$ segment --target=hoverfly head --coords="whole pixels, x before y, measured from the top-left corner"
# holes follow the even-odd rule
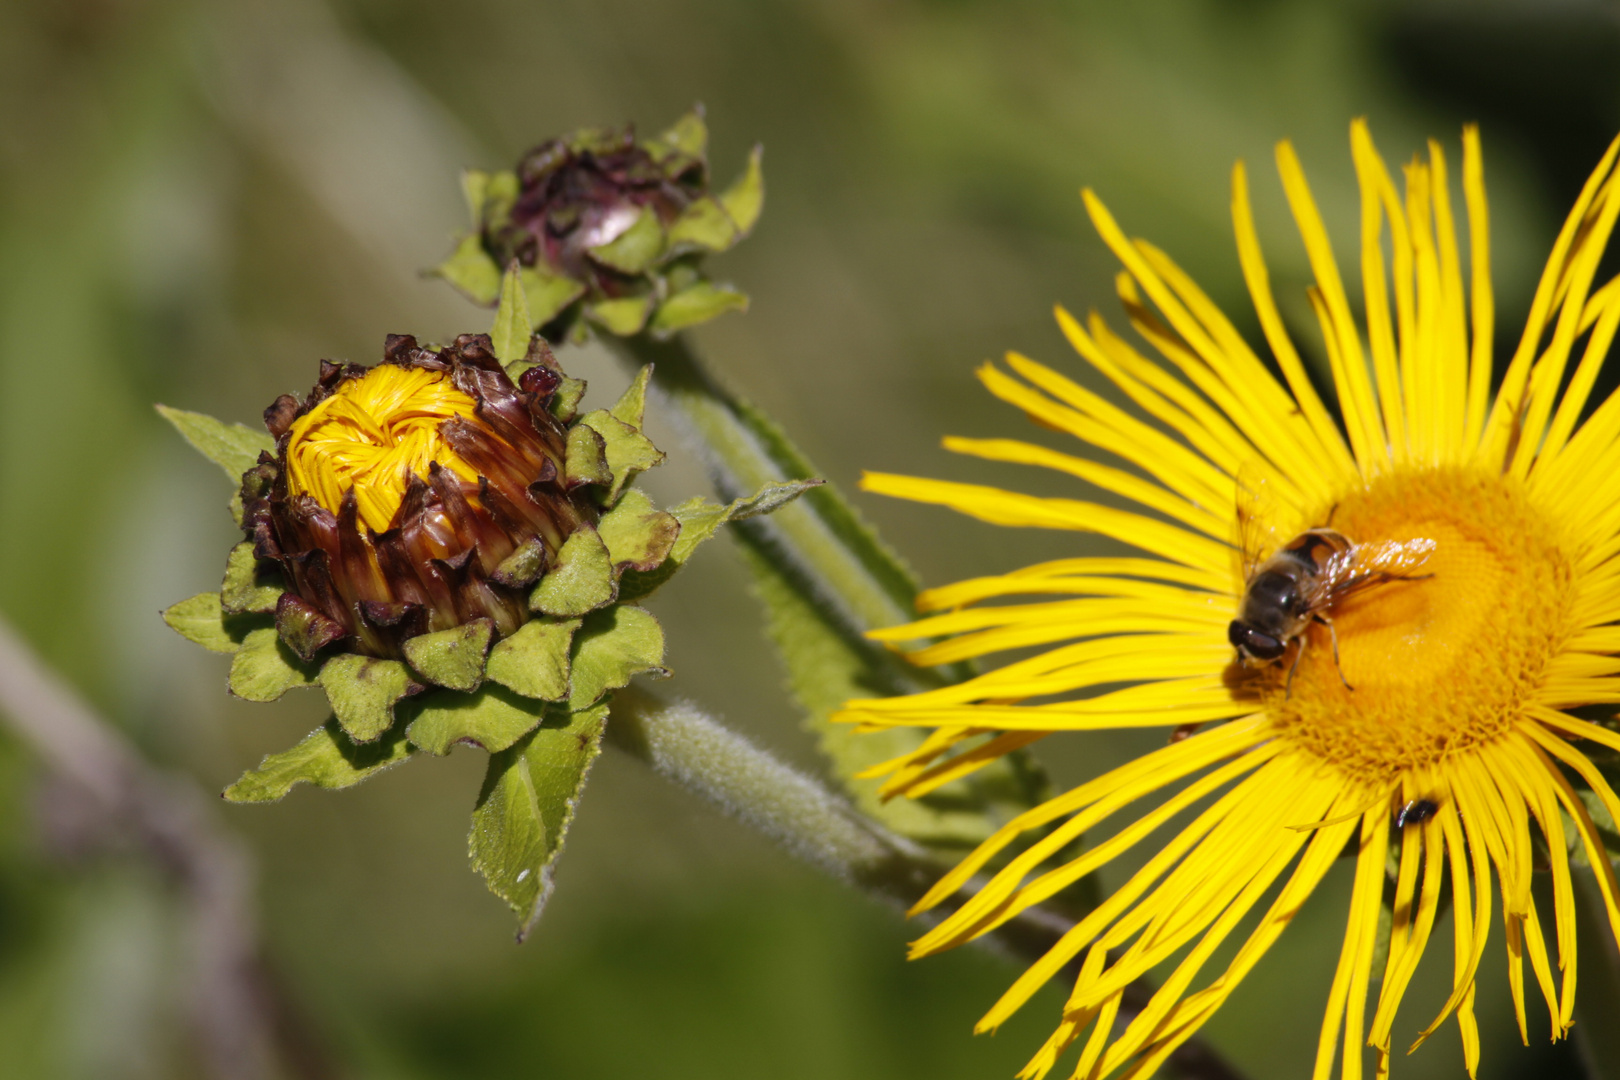
[[[1243,661],[1269,662],[1280,658],[1286,650],[1285,643],[1259,630],[1240,619],[1234,619],[1229,626],[1228,638]]]

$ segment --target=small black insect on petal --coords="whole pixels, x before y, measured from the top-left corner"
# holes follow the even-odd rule
[[[1399,828],[1415,825],[1419,825],[1431,819],[1439,811],[1439,805],[1434,801],[1427,799],[1417,799],[1406,802],[1396,813],[1394,823]]]

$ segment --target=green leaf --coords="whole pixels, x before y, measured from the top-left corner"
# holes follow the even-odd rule
[[[185,638],[211,651],[228,654],[237,652],[241,642],[227,629],[219,594],[210,592],[198,595],[171,606],[161,614],[165,623]]]
[[[606,486],[612,484],[613,474],[609,467],[605,440],[601,433],[582,421],[569,430],[566,443],[564,475],[565,485],[570,489],[590,484]]]
[[[438,756],[445,756],[457,742],[474,745],[492,753],[506,749],[539,723],[544,704],[518,695],[499,685],[488,684],[472,694],[441,690],[423,695],[398,708],[414,717],[406,727],[406,734],[415,746]]]
[[[731,310],[746,312],[749,304],[748,296],[728,285],[719,285],[706,281],[701,281],[672,295],[658,308],[649,325],[649,331],[660,337],[666,337],[680,330],[709,320]]]
[[[357,743],[372,742],[394,726],[394,704],[421,686],[411,679],[407,666],[399,661],[345,653],[331,657],[322,667],[318,679],[326,694],[337,721],[350,739]]]
[[[664,246],[664,230],[656,212],[651,206],[645,206],[630,227],[611,242],[588,249],[589,255],[597,262],[627,275],[640,275],[662,254]]]
[[[580,616],[612,601],[616,591],[609,552],[595,528],[582,526],[569,536],[560,550],[555,567],[543,577],[530,598],[530,609],[543,614],[562,617]]]
[[[505,221],[520,192],[521,184],[514,170],[506,169],[489,173],[482,192],[482,203],[477,216],[480,224]]]
[[[561,422],[568,423],[576,416],[578,406],[587,389],[587,381],[564,375],[561,383],[553,395],[550,406],[551,413]]]
[[[637,601],[652,593],[666,581],[682,566],[699,544],[709,539],[725,523],[769,513],[823,483],[819,480],[769,482],[753,495],[740,498],[727,505],[721,505],[700,497],[695,497],[667,511],[680,525],[680,531],[668,555],[658,567],[648,572],[629,570],[621,576],[619,598],[623,601]]]
[[[227,800],[240,803],[277,801],[298,783],[308,783],[321,788],[340,789],[352,786],[409,758],[414,749],[407,741],[403,732],[397,731],[374,743],[358,747],[345,736],[335,720],[330,720],[291,749],[264,757],[258,769],[247,772],[223,793]]]
[[[643,428],[644,424],[646,389],[653,370],[652,365],[643,365],[619,399],[609,411],[617,419],[627,425],[638,430]]]
[[[526,623],[514,633],[496,644],[489,657],[486,674],[488,679],[501,684],[521,695],[541,700],[554,701],[566,698],[569,692],[570,654],[573,635],[580,625],[580,619],[554,621],[538,617]]]
[[[205,414],[182,410],[159,404],[154,407],[160,415],[170,422],[192,447],[222,468],[234,485],[240,486],[243,474],[255,465],[261,452],[274,452],[275,443],[267,432],[255,430],[240,424],[227,424]]]
[[[226,614],[234,615],[246,613],[273,613],[282,594],[285,590],[280,581],[280,576],[271,572],[261,574],[253,543],[244,541],[233,546],[228,556],[227,567],[220,594],[221,604]]]
[[[406,659],[414,670],[426,680],[443,687],[468,692],[476,690],[483,681],[486,654],[493,636],[494,626],[490,619],[475,619],[460,626],[407,639],[402,645]]]
[[[652,296],[634,296],[617,299],[600,301],[586,305],[586,314],[591,321],[610,334],[621,336],[628,336],[638,333],[646,323],[654,301]]]
[[[607,711],[606,705],[579,712],[548,716],[545,724],[510,749],[492,756],[473,816],[468,850],[472,865],[484,877],[490,890],[509,904],[519,920],[520,942],[536,923],[552,890],[554,863],[560,852],[591,765],[598,755]]]
[[[486,171],[474,169],[464,169],[461,176],[461,187],[468,210],[472,226],[476,230],[482,225],[482,214],[490,184],[490,176]]]
[[[744,174],[719,196],[719,201],[739,233],[738,240],[746,236],[757,222],[763,208],[764,188],[762,169],[762,147],[757,145],[751,151]]]
[[[675,150],[695,158],[702,158],[706,153],[708,137],[707,129],[701,108],[694,108],[682,116],[667,130],[658,137],[659,141]]]
[[[430,273],[449,283],[476,304],[483,306],[494,304],[500,295],[501,283],[501,269],[484,249],[480,235],[476,232],[463,236],[450,256]]]
[[[567,276],[553,272],[548,267],[539,266],[531,268],[523,268],[520,273],[533,326],[543,326],[553,320],[566,308],[588,290],[585,284]]]
[[[645,493],[633,489],[626,492],[618,504],[602,516],[597,525],[598,532],[606,547],[615,570],[652,571],[665,560],[677,539],[681,528],[680,522],[670,514],[656,509]]]
[[[854,772],[915,747],[915,742],[889,753],[886,735],[856,736],[845,726],[834,732],[827,715],[847,697],[917,692],[971,674],[962,668],[918,670],[862,638],[865,631],[914,618],[915,581],[902,560],[870,529],[832,484],[815,488],[767,520],[741,522],[732,534],[747,553],[793,688],[807,714],[807,722],[860,805],[908,835],[949,845],[986,832],[1042,796],[1043,779],[1024,753],[1012,753],[974,776],[918,803],[878,802],[875,782],[851,780]],[[704,442],[717,486],[724,491],[748,490],[768,481],[810,477],[819,472],[773,420],[717,382],[680,336],[663,343],[643,335],[610,343],[637,364],[656,363],[654,385]],[[623,599],[636,598],[642,585],[627,575],[620,592]],[[680,557],[692,524],[688,524],[660,575]]]
[[[704,196],[690,203],[669,227],[667,244],[670,251],[698,251],[721,252],[732,246],[742,236],[737,226],[720,202],[711,196]]]
[[[1040,776],[1023,767],[1021,758],[1003,758],[921,799],[882,800],[878,794],[879,781],[854,779],[858,772],[916,749],[927,735],[919,729],[901,727],[859,735],[853,725],[828,723],[830,717],[847,699],[909,692],[914,688],[900,681],[873,644],[846,636],[803,593],[768,554],[746,535],[736,535],[753,575],[756,594],[766,608],[769,632],[786,666],[789,689],[806,713],[806,724],[860,810],[898,832],[926,844],[955,848],[979,843],[1004,821],[1032,805],[1042,786]]]
[[[520,279],[519,264],[514,260],[503,276],[500,289],[500,300],[490,333],[492,347],[497,359],[504,363],[521,360],[526,356],[533,328],[525,292]]]
[[[666,456],[637,428],[629,425],[614,416],[608,411],[599,409],[586,414],[579,422],[579,427],[592,429],[600,435],[604,443],[605,462],[610,474],[610,488],[602,500],[605,505],[613,505],[627,485],[641,472],[662,462]]]
[[[233,657],[229,677],[229,690],[235,695],[250,701],[265,702],[276,700],[289,690],[314,684],[318,673],[313,665],[303,663],[282,640],[274,627],[266,627],[248,632]]]
[[[544,570],[547,556],[544,543],[536,537],[532,537],[503,559],[490,578],[498,583],[512,588],[523,588],[533,584]]]
[[[667,675],[663,667],[664,639],[661,627],[652,615],[639,607],[620,604],[591,613],[575,636],[571,672],[570,709],[580,710],[593,704],[606,692],[625,686],[637,674],[652,672]]]

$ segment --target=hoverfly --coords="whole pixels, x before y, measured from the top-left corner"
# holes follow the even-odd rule
[[[1410,826],[1423,824],[1433,818],[1439,810],[1439,804],[1429,798],[1421,798],[1405,802],[1394,816],[1395,828],[1403,829]]]
[[[1331,527],[1332,513],[1328,525],[1310,528],[1278,546],[1257,509],[1254,487],[1240,479],[1238,509],[1245,583],[1237,617],[1230,622],[1227,635],[1244,666],[1257,667],[1280,661],[1294,641],[1299,642],[1285,684],[1285,694],[1291,691],[1292,679],[1307,645],[1306,631],[1313,622],[1327,626],[1341,683],[1353,690],[1339,667],[1339,648],[1336,628],[1329,611],[1348,596],[1383,583],[1433,576],[1411,573],[1425,562],[1435,548],[1430,539],[1358,543]]]

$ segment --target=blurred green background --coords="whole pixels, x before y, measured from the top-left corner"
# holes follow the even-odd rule
[[[224,481],[151,413],[154,400],[251,422],[277,393],[307,389],[321,356],[373,362],[388,331],[443,339],[489,321],[418,269],[438,262],[463,220],[458,169],[502,166],[548,134],[631,119],[654,132],[698,100],[708,107],[717,180],[730,179],[754,140],[766,144],[767,211],[755,236],[712,268],[753,295],[753,307],[695,335],[724,376],[775,414],[839,484],[870,467],[1053,489],[1052,482],[948,458],[938,436],[1024,433],[1023,421],[976,389],[971,365],[1011,347],[1079,373],[1049,318],[1052,303],[1111,310],[1113,264],[1086,224],[1076,190],[1092,184],[1131,231],[1154,238],[1250,328],[1227,217],[1231,161],[1250,161],[1265,244],[1290,315],[1303,325],[1303,260],[1269,162],[1275,139],[1295,138],[1343,255],[1356,234],[1347,123],[1364,113],[1392,162],[1440,135],[1454,156],[1461,121],[1482,122],[1492,203],[1501,340],[1509,344],[1564,206],[1620,122],[1620,8],[1577,0],[1467,3],[1148,0],[1132,4],[1019,0],[331,0],[0,0],[0,610],[150,756],[211,792],[320,721],[316,699],[250,706],[224,694],[225,663],[167,632],[156,612],[216,583],[231,536]],[[584,797],[550,908],[532,941],[514,946],[509,915],[466,867],[465,834],[482,755],[465,749],[337,795],[301,789],[277,807],[218,808],[256,857],[267,958],[314,1077],[1010,1078],[1047,1033],[1061,997],[1050,991],[992,1040],[969,1032],[1015,969],[973,950],[908,966],[898,914],[842,889],[610,750]],[[132,853],[75,851],[42,826],[39,770],[0,734],[0,1075],[138,1080],[198,1075],[183,1016],[184,918],[166,885]],[[815,769],[816,755],[783,692],[737,557],[718,543],[654,603],[671,639],[672,693],[697,699],[784,756]],[[1332,880],[1208,1032],[1256,1080],[1308,1070],[1342,926],[1348,880]],[[1084,550],[1076,537],[1024,534],[857,496],[929,584]],[[1580,1075],[1574,1050],[1549,1047],[1533,1003],[1533,1050],[1520,1049],[1507,1004],[1498,935],[1481,994],[1485,1078]],[[1063,785],[1095,773],[1163,736],[1052,739],[1043,757]],[[666,428],[653,429],[676,452],[650,485],[667,502],[704,489],[703,476]],[[1397,1025],[1397,1042],[1426,1022],[1451,963],[1439,947]],[[1462,1076],[1451,1024],[1396,1075]],[[608,401],[624,378],[600,351],[563,356]]]

